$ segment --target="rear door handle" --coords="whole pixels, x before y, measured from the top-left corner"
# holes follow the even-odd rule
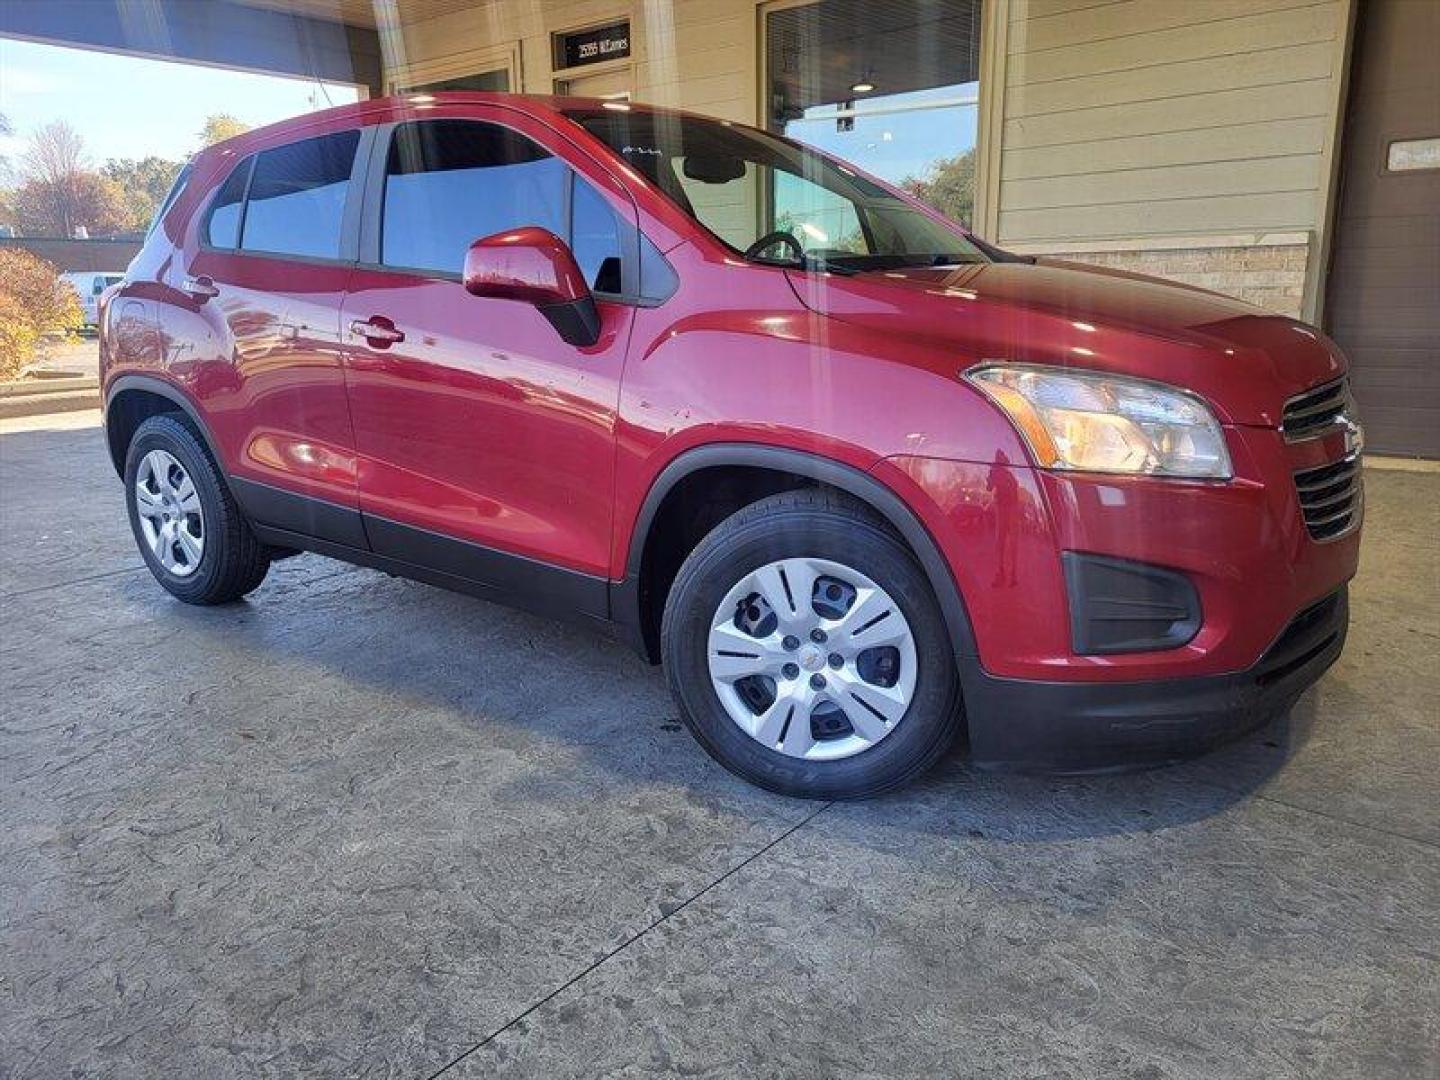
[[[372,344],[387,345],[405,341],[405,334],[394,326],[390,320],[382,316],[376,316],[366,320],[354,320],[350,325],[351,334],[364,338]]]
[[[182,290],[196,299],[203,300],[218,296],[220,290],[215,284],[212,278],[207,275],[199,275],[197,276],[187,276],[182,283]]]

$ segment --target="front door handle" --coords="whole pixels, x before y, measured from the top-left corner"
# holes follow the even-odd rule
[[[370,344],[384,346],[405,341],[405,334],[394,326],[392,321],[382,316],[374,316],[367,320],[354,320],[350,325],[351,334],[365,338]]]
[[[201,301],[218,296],[220,291],[210,276],[206,275],[187,276],[182,283],[182,290],[196,299]]]

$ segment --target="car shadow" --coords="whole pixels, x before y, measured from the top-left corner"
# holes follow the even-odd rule
[[[105,590],[154,607],[154,617],[183,623],[186,638],[224,667],[253,670],[256,678],[324,678],[362,688],[356,703],[393,702],[397,718],[444,709],[473,736],[455,752],[483,754],[489,742],[526,734],[579,753],[603,774],[588,781],[612,796],[617,783],[642,791],[653,784],[683,785],[690,798],[738,810],[804,803],[752,789],[711,761],[685,731],[660,673],[620,644],[588,630],[369,571],[306,556],[278,564],[264,587],[246,601],[218,608],[194,608],[173,602],[144,574],[103,583]],[[1139,772],[1062,776],[992,772],[971,767],[960,744],[930,774],[904,789],[871,800],[839,804],[827,825],[864,844],[866,826],[1009,844],[1041,843],[1162,831],[1220,815],[1261,789],[1305,743],[1318,719],[1312,692],[1291,712],[1229,746],[1191,762]],[[554,778],[557,793],[584,799],[587,775],[572,768]],[[537,793],[533,773],[524,781],[529,798]]]
[[[910,827],[1004,843],[1042,843],[1162,831],[1218,816],[1262,790],[1307,741],[1318,716],[1315,695],[1308,693],[1288,712],[1232,743],[1195,758],[1168,765],[1134,770],[1072,775],[1011,772],[976,768],[969,763],[964,745],[958,746],[935,770],[911,788],[869,802],[883,818],[891,808],[902,810]]]

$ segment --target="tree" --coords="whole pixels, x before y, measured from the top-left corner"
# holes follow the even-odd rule
[[[61,182],[49,183],[33,178],[25,180],[12,194],[14,220],[21,235],[73,238],[82,230],[89,237],[104,237],[131,231],[122,190],[117,183],[95,172],[85,170]]]
[[[8,155],[0,155],[0,186],[7,188],[11,186],[14,174],[13,165]],[[13,135],[13,127],[5,113],[0,113],[0,138],[8,138]]]
[[[20,230],[31,235],[74,237],[81,228],[92,235],[112,234],[126,228],[119,186],[87,167],[82,138],[67,123],[57,121],[38,129],[32,137],[25,159],[21,185],[13,192],[13,214]]]
[[[975,172],[975,153],[972,148],[957,156],[937,160],[932,164],[924,177],[907,177],[902,183],[903,188],[943,214],[968,226],[972,223],[974,204]]]
[[[26,177],[52,184],[63,183],[86,168],[83,138],[65,121],[55,121],[36,130],[32,138],[25,162]]]
[[[9,155],[0,155],[0,233],[13,233],[16,226],[13,203],[14,167]],[[0,113],[0,138],[7,138],[13,134],[13,127],[6,114]]]
[[[103,176],[117,185],[120,191],[126,230],[136,232],[144,230],[168,192],[182,166],[180,162],[175,162],[154,155],[139,159],[110,159],[102,167],[101,172]]]
[[[244,133],[250,130],[249,126],[228,113],[217,113],[207,117],[200,133],[202,146],[209,146]]]
[[[59,279],[55,266],[20,248],[2,248],[0,252],[0,377],[11,377],[32,359],[35,348],[41,337],[48,333],[78,329],[84,317],[75,290]]]

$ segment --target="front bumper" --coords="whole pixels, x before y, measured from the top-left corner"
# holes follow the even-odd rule
[[[1349,581],[1357,571],[1361,534],[1357,515],[1349,531],[1321,542],[1308,531],[1296,475],[1344,460],[1349,451],[1337,435],[1287,445],[1277,429],[1227,428],[1235,479],[1223,483],[1046,471],[1001,460],[987,464],[910,456],[886,459],[873,471],[917,509],[948,563],[965,605],[979,662],[986,674],[1015,681],[1133,683],[1226,675],[1250,669],[1296,615]],[[1173,648],[1085,653],[1078,650],[1064,566],[1067,552],[1099,557],[1183,574],[1197,590],[1202,619],[1192,639]]]
[[[1348,589],[1343,587],[1296,615],[1253,666],[1234,674],[1124,682],[1056,682],[999,677],[986,673],[974,659],[960,658],[972,761],[981,767],[1068,772],[1093,772],[1159,765],[1196,755],[1251,731],[1282,711],[1319,678],[1340,655],[1348,628]]]

